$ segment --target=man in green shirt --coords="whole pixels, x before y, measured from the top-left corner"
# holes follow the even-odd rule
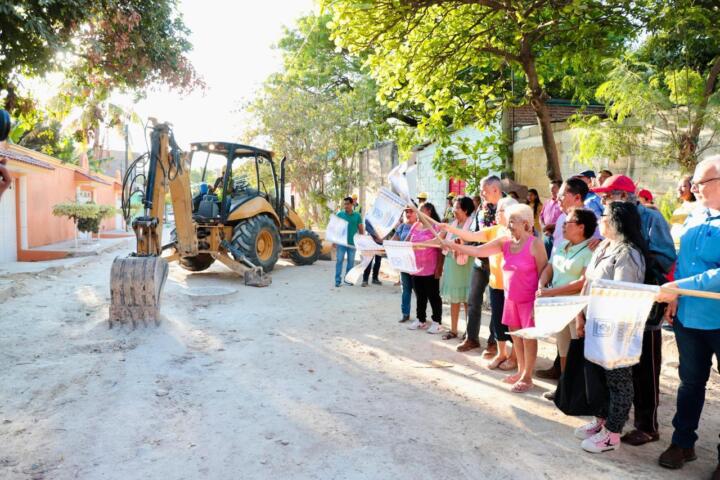
[[[346,274],[354,265],[355,250],[353,240],[356,233],[364,234],[364,227],[362,221],[361,215],[353,210],[354,204],[352,197],[346,197],[343,201],[343,209],[337,213],[337,216],[348,222],[348,231],[347,246],[341,245],[336,245],[337,251],[336,259],[335,282],[335,287],[340,287],[342,283],[343,260],[347,257]],[[344,284],[353,285],[346,281]]]

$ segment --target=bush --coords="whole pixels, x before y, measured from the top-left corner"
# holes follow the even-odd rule
[[[105,218],[111,217],[116,213],[116,209],[108,205],[99,205],[91,202],[82,204],[75,202],[64,202],[54,206],[52,213],[56,216],[64,216],[74,220],[79,231],[88,232],[99,233],[100,222]]]

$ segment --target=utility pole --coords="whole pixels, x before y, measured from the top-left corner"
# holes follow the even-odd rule
[[[124,139],[125,151],[122,167],[121,181],[124,180],[128,168],[130,151],[129,150],[129,120],[130,119],[126,118],[124,129]],[[127,219],[122,219],[125,224],[125,231],[128,231]]]

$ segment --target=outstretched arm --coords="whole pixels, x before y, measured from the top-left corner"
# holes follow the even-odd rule
[[[499,238],[483,245],[479,246],[472,246],[459,244],[449,241],[444,241],[443,246],[456,252],[476,257],[488,257],[497,254],[502,253],[503,244],[508,240],[504,236],[503,238]]]

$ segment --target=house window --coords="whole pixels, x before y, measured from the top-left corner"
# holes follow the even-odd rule
[[[91,191],[79,190],[77,192],[77,202],[82,204],[91,202],[93,200],[92,193]]]

